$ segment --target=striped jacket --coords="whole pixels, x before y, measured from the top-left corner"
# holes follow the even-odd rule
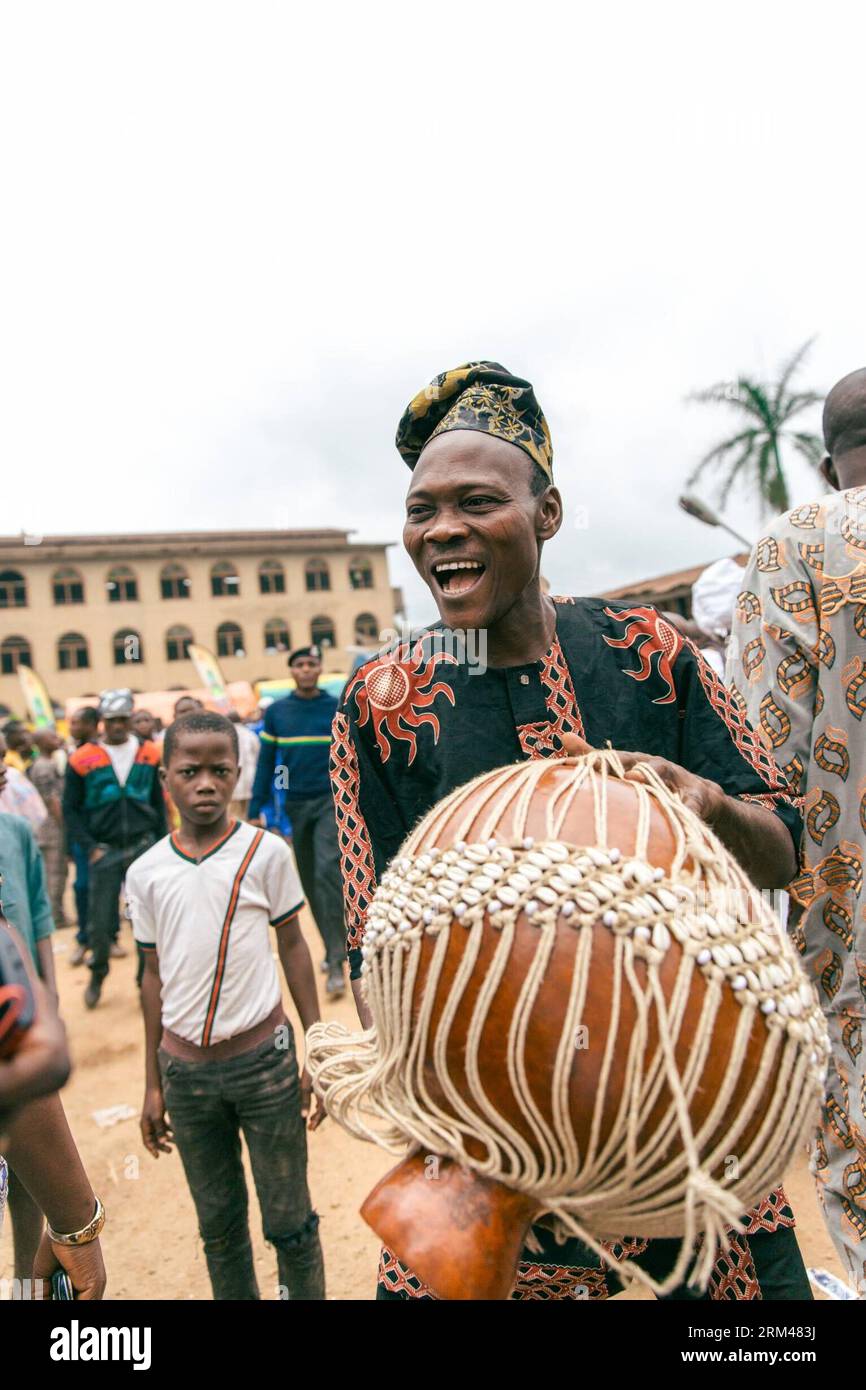
[[[321,689],[312,699],[301,698],[294,691],[267,708],[263,729],[260,735],[261,747],[249,811],[250,816],[258,816],[273,794],[275,775],[282,772],[281,784],[289,802],[330,795],[329,762],[332,720],[339,704],[332,695]]]
[[[124,786],[119,783],[108,753],[102,744],[89,742],[76,749],[69,758],[63,796],[63,811],[69,841],[83,846],[88,852],[100,844],[114,848],[128,848],[145,839],[154,840],[162,836],[166,829],[165,805],[158,773],[161,759],[159,748],[152,742],[141,743]]]

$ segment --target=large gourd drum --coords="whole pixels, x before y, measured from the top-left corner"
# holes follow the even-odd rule
[[[368,1197],[362,1214],[396,1254],[441,1297],[507,1297],[530,1225],[543,1216],[562,1236],[577,1235],[594,1248],[623,1237],[681,1236],[682,1253],[663,1289],[686,1276],[705,1285],[723,1232],[775,1185],[815,1118],[829,1050],[825,1026],[812,988],[770,907],[709,829],[646,767],[640,780],[624,780],[615,752],[595,752],[581,758],[522,763],[488,773],[451,794],[419,823],[383,876],[367,918],[363,973],[375,1028],[356,1035],[335,1024],[315,1024],[308,1039],[309,1067],[329,1113],[349,1131],[407,1156]]]

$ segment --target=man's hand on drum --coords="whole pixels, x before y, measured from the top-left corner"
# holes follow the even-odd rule
[[[723,790],[717,783],[693,774],[683,767],[663,758],[635,752],[615,750],[625,770],[625,780],[641,781],[645,779],[642,769],[649,768],[673,791],[678,793],[685,805],[711,826],[721,813],[727,797]],[[569,755],[580,755],[593,751],[587,743],[576,735],[564,734],[561,739]]]
[[[638,753],[615,750],[625,770],[624,780],[645,781],[645,768],[651,768],[670,789],[678,793],[685,805],[710,826],[725,846],[738,860],[756,885],[761,888],[784,888],[797,872],[797,856],[792,836],[784,822],[769,808],[744,802],[725,793],[721,786],[665,759]],[[560,739],[568,756],[578,756],[594,751],[586,741],[573,734],[563,734]]]

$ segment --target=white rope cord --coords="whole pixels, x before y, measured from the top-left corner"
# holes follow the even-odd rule
[[[614,752],[587,754],[545,801],[544,836],[538,843],[524,833],[550,765],[541,759],[491,772],[450,794],[415,828],[383,877],[367,916],[363,973],[375,1028],[356,1035],[337,1024],[315,1024],[308,1036],[308,1066],[330,1114],[350,1132],[399,1154],[412,1144],[535,1197],[561,1238],[576,1235],[620,1273],[663,1294],[682,1281],[693,1260],[692,1281],[705,1287],[727,1228],[741,1229],[740,1213],[774,1186],[811,1122],[821,1093],[829,1046],[823,1016],[791,946],[763,899],[712,833],[650,769],[635,783],[634,850],[608,845],[608,781],[624,771]],[[484,1028],[512,960],[515,939],[536,934],[509,1023],[505,1049],[512,1118],[503,1115],[485,1088]],[[538,1065],[529,1073],[539,994],[555,947],[565,929],[578,933],[546,1097],[538,1095]],[[603,1052],[583,1149],[577,1140],[570,1087],[583,1055],[575,1041],[588,1000],[603,988],[610,998]],[[676,1267],[660,1285],[631,1261],[615,1260],[605,1244],[618,1234],[683,1236]],[[698,1124],[691,1114],[707,1064],[724,1042],[714,1031],[720,1008],[732,995],[741,1007],[717,1089]],[[577,796],[592,795],[595,841],[578,847],[562,840]],[[662,812],[674,838],[673,857],[667,873],[648,861],[653,808]],[[476,991],[460,1059],[466,1077],[451,1074],[449,1054],[458,1055],[453,1030],[470,986]],[[613,935],[613,961],[593,980],[593,928],[602,923]],[[757,1024],[763,1037],[760,1059],[742,1103],[732,1109]],[[706,984],[696,1022],[684,1034],[696,971]],[[755,1130],[729,1175],[726,1162],[750,1128]],[[666,988],[659,971],[675,950],[677,970]],[[604,1118],[614,1074],[619,1091],[612,1118]],[[448,824],[458,827],[454,846],[436,847]],[[635,1017],[624,1037],[626,1000]],[[454,933],[462,935],[460,957],[453,956]],[[495,950],[480,955],[492,932]]]
[[[479,1066],[480,1048],[467,1053],[465,1060],[468,1080],[473,1093],[490,1126],[498,1126],[498,1143],[488,1147],[489,1159],[482,1171],[487,1175],[495,1175],[497,1170],[497,1149],[504,1154],[510,1181],[529,1168],[532,1162],[532,1150],[525,1138],[496,1110],[484,1089]],[[513,923],[509,923],[502,932],[491,967],[482,983],[470,1026],[480,1030],[507,967],[515,928]]]

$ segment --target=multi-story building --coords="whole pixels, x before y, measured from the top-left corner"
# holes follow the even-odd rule
[[[102,689],[127,684],[137,691],[191,688],[200,685],[187,650],[192,641],[217,653],[228,680],[256,681],[285,675],[288,649],[314,641],[322,647],[325,670],[347,670],[351,646],[376,646],[380,631],[393,626],[400,593],[390,587],[385,544],[349,544],[350,532],[334,529],[292,531],[200,532],[88,536],[0,537],[0,714],[25,712],[16,668],[24,663],[39,673],[54,701],[98,693]]]

